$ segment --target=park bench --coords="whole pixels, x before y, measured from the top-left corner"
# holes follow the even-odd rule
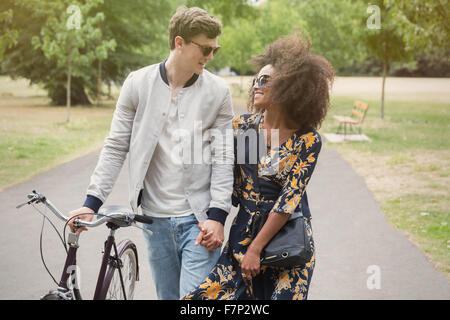
[[[360,101],[355,101],[352,111],[351,116],[345,116],[335,115],[332,117],[339,122],[339,126],[336,133],[340,133],[343,128],[344,132],[344,137],[347,133],[347,127],[348,125],[353,132],[353,127],[358,127],[360,135],[362,130],[361,126],[366,115],[368,108],[368,104]]]

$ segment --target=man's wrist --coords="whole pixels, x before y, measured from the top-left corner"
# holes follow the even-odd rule
[[[91,209],[95,212],[99,212],[98,211],[103,204],[103,202],[99,199],[96,197],[91,195],[87,195],[86,199],[83,205],[83,207],[87,207]]]
[[[224,225],[228,214],[227,212],[221,209],[217,208],[210,208],[208,212],[207,211],[208,219],[211,220],[217,221],[219,222],[223,225]]]

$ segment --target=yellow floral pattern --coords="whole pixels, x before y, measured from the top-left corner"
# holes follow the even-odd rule
[[[257,196],[255,192],[254,182],[251,176],[251,166],[244,164],[236,164],[235,169],[235,178],[233,190],[233,206],[239,206],[239,211],[232,224],[228,241],[218,262],[204,282],[182,299],[223,299],[227,300],[242,299],[292,299],[297,300],[306,299],[315,263],[314,254],[308,263],[290,268],[285,268],[262,266],[260,273],[257,277],[253,278],[251,286],[245,285],[241,274],[240,265],[248,247],[251,243],[250,230]],[[260,160],[258,171],[262,201],[273,212],[284,214],[292,214],[299,205],[303,205],[306,187],[313,171],[321,148],[321,139],[319,134],[315,131],[304,133],[298,131],[277,148],[266,154]],[[256,114],[245,114],[235,118],[233,122],[235,133],[250,128],[255,122]],[[314,251],[311,225],[308,219],[307,231],[311,237],[311,245]],[[261,118],[260,129],[264,124]]]

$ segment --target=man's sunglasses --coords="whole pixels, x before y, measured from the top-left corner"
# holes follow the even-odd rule
[[[253,79],[252,87],[255,87],[256,84],[258,84],[258,88],[262,88],[266,87],[267,83],[269,82],[270,76],[268,75],[262,75],[258,77]]]
[[[195,42],[191,40],[190,42],[191,42],[199,47],[202,51],[202,52],[205,57],[209,56],[212,51],[214,56],[218,53],[219,49],[220,51],[221,46],[216,47],[204,46]]]

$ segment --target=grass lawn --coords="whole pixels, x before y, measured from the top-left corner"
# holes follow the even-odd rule
[[[406,232],[412,242],[421,248],[438,269],[450,277],[449,236],[449,218],[450,199],[449,195],[450,175],[450,103],[416,101],[418,102],[388,101],[385,110],[385,119],[381,120],[379,114],[379,101],[369,101],[369,109],[362,131],[373,141],[364,142],[327,143],[327,147],[337,150],[352,166],[358,174],[364,178],[369,188],[374,194],[389,222],[396,228]],[[354,101],[359,99],[336,95],[332,100],[333,107],[319,132],[335,133],[338,123],[331,118],[333,114],[349,115]]]
[[[5,189],[7,186],[27,180],[39,173],[101,147],[104,139],[108,132],[114,108],[111,103],[104,107],[90,107],[76,106],[71,108],[71,121],[66,123],[66,111],[65,106],[48,106],[48,100],[38,88],[25,86],[19,81],[17,86],[10,85],[10,80],[5,77],[0,77],[0,85],[2,92],[0,92],[0,190]]]

